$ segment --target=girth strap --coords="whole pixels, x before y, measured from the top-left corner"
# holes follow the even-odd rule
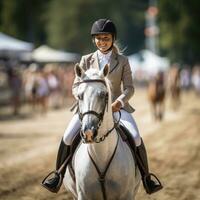
[[[95,167],[97,172],[98,172],[99,178],[98,180],[101,186],[101,188],[103,195],[103,199],[106,200],[107,200],[106,192],[105,183],[105,177],[111,163],[113,159],[118,145],[119,137],[118,135],[117,143],[114,150],[112,155],[109,161],[106,166],[105,170],[102,173],[95,162],[92,157],[89,151],[89,149],[86,150],[88,150],[88,154],[92,162]]]

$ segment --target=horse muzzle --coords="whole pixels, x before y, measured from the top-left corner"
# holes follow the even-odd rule
[[[85,143],[91,143],[95,140],[94,139],[97,135],[97,128],[96,130],[93,126],[91,129],[88,129],[81,131],[82,140],[83,139]]]

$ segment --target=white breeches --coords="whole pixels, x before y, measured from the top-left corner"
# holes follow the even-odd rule
[[[120,123],[121,124],[128,129],[130,133],[134,139],[136,146],[140,146],[141,142],[141,139],[138,128],[134,119],[132,115],[126,111],[122,109],[120,110],[121,114]],[[119,112],[115,112],[114,115],[114,120],[116,120],[116,122],[119,118]]]
[[[141,138],[135,121],[132,115],[126,111],[124,110],[120,110],[121,112],[121,116],[120,123],[129,130],[129,131],[134,139],[136,146],[139,146],[141,143]],[[72,142],[76,134],[81,127],[81,123],[79,117],[80,116],[76,113],[72,118],[69,124],[64,133],[63,140],[66,145],[71,145]],[[115,112],[113,116],[114,116],[114,120],[117,121],[119,118],[119,113],[117,112]]]

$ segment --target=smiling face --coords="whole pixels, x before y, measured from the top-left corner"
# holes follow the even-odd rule
[[[110,48],[111,47],[113,43],[113,39],[112,34],[98,34],[97,36],[96,34],[94,40],[97,47],[101,52],[105,54],[106,53],[107,53]]]

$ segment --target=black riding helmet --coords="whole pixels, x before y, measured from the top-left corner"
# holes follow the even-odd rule
[[[117,34],[116,28],[113,22],[109,19],[100,19],[96,21],[95,21],[92,26],[91,31],[91,35],[93,36],[99,34],[109,33],[113,35],[113,38],[115,41]]]

